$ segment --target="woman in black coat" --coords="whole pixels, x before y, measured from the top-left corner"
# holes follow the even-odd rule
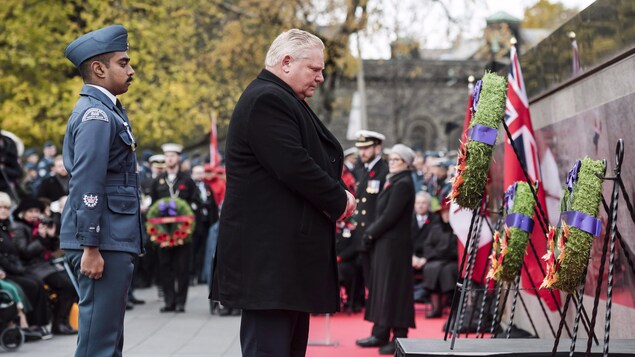
[[[373,334],[370,338],[377,345],[381,345],[379,354],[394,354],[394,343],[389,339],[392,330],[393,339],[407,337],[408,328],[414,328],[413,272],[411,262],[413,247],[411,236],[411,222],[415,198],[414,188],[409,168],[414,158],[414,152],[404,145],[398,144],[391,149],[389,157],[389,174],[386,185],[378,197],[376,220],[365,231],[365,243],[370,246],[371,266],[369,286],[369,295],[365,316],[366,320],[374,322]],[[358,345],[365,346],[364,340],[359,340]]]
[[[441,316],[445,300],[454,289],[458,275],[457,256],[457,238],[452,229],[449,223],[449,201],[442,205],[440,212],[441,220],[438,221],[431,227],[428,235],[424,242],[423,251],[423,256],[425,260],[423,267],[424,287],[430,293],[430,297],[432,305],[432,310],[425,315],[429,318]]]

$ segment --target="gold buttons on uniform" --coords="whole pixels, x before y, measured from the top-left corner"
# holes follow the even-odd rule
[[[359,198],[356,198],[356,202],[359,203],[360,199],[359,201]],[[365,201],[365,198],[364,199]]]
[[[366,197],[363,197],[362,200],[363,204],[364,203],[367,201]],[[359,200],[358,201],[359,203]]]
[[[359,211],[357,210],[355,210],[355,214],[359,214]]]
[[[362,210],[362,215],[365,215],[366,214],[366,210]]]
[[[361,225],[363,228],[365,226],[365,222],[362,222]]]

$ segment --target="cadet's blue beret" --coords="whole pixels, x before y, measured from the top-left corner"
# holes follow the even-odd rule
[[[112,52],[120,52],[128,50],[128,37],[127,30],[121,25],[113,25],[101,29],[90,32],[78,38],[68,45],[65,50],[65,56],[77,67],[86,60],[97,55]]]

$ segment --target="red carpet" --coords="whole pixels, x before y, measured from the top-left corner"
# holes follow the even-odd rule
[[[362,313],[354,314],[339,313],[330,317],[330,342],[337,341],[337,346],[321,346],[311,345],[311,341],[325,341],[327,337],[326,334],[326,316],[312,316],[310,324],[309,343],[307,351],[307,357],[335,357],[333,356],[350,357],[379,356],[378,348],[363,348],[356,346],[355,341],[357,339],[368,337],[372,327],[372,323],[365,321]],[[423,305],[417,304],[415,312],[416,329],[409,329],[408,338],[443,338],[443,333],[442,328],[447,318],[447,309],[443,318],[431,319],[426,319],[424,316]]]

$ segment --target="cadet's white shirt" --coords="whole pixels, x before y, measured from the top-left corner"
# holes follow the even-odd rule
[[[87,85],[95,88],[99,90],[103,93],[116,105],[117,99],[116,97],[105,88],[97,85],[91,84],[85,84]]]

